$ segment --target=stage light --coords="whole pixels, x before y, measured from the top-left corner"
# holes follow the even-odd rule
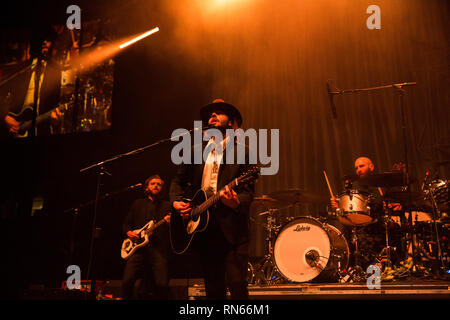
[[[141,40],[146,37],[159,31],[159,29],[160,28],[156,27],[152,29],[130,40],[120,45],[119,48],[122,49],[140,40]]]
[[[114,41],[113,43],[105,43],[97,46],[88,50],[79,56],[71,61],[72,68],[78,69],[79,74],[80,74],[86,71],[91,67],[99,63],[101,63],[114,56],[120,51],[125,48],[159,31],[158,26],[137,36],[129,37]]]

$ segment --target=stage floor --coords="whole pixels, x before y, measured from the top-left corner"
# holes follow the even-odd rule
[[[306,283],[298,283],[274,285],[249,285],[249,299],[261,300],[268,299],[272,300],[279,299],[285,300],[298,299],[396,299],[450,299],[450,281],[426,281],[420,280],[414,281],[385,282],[381,282],[380,289],[369,289],[366,284],[344,283],[330,283],[326,284]],[[205,296],[205,290],[203,284],[195,284],[188,287],[188,297],[192,300],[203,299]]]

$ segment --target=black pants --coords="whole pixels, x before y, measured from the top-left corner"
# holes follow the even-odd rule
[[[222,300],[226,300],[226,292],[228,287],[232,299],[239,300],[244,300],[248,299],[248,293],[247,272],[249,256],[248,253],[248,243],[237,245],[230,245],[225,238],[219,228],[214,230],[209,230],[198,238],[201,243],[196,250],[203,272],[205,284],[206,299]]]
[[[168,269],[168,259],[166,254],[164,254],[158,250],[149,246],[136,251],[126,262],[123,276],[122,287],[123,300],[134,299],[170,299],[170,296],[168,284],[169,280]]]

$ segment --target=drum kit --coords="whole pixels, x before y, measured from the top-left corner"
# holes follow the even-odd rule
[[[291,189],[278,191],[254,198],[254,203],[265,210],[257,215],[265,219],[263,226],[266,232],[267,245],[265,255],[259,263],[249,263],[248,278],[250,284],[263,285],[298,282],[366,282],[369,275],[365,272],[368,265],[378,265],[383,272],[394,269],[399,265],[412,260],[413,270],[432,270],[420,276],[429,276],[436,269],[435,274],[446,274],[450,268],[450,232],[449,205],[450,180],[436,180],[423,185],[421,192],[404,191],[402,179],[398,172],[388,172],[374,175],[366,179],[349,176],[344,177],[345,189],[336,198],[330,193],[338,207],[330,206],[330,199],[301,189]],[[323,204],[327,209],[326,215],[320,217],[304,216],[283,218],[281,211],[299,204]],[[381,210],[376,211],[373,194],[353,187],[355,181],[378,191],[381,202]],[[402,190],[383,194],[382,187]],[[372,237],[376,237],[381,244],[373,245]],[[362,241],[367,246],[359,248]],[[414,275],[412,270],[408,275]]]

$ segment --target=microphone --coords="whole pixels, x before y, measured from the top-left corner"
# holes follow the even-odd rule
[[[337,119],[337,114],[336,107],[334,103],[333,94],[331,90],[331,84],[332,80],[328,80],[327,83],[327,90],[330,102],[330,105],[332,113],[334,118]]]
[[[137,188],[142,187],[142,183],[137,183],[137,184],[130,186],[129,185],[129,189],[133,189]]]
[[[189,132],[198,131],[202,131],[212,128],[214,128],[214,126],[207,124],[209,125],[207,125],[200,127],[194,127],[194,129],[189,130]]]
[[[314,250],[310,250],[305,254],[306,262],[312,267],[316,267],[317,259],[318,261],[319,256],[318,252]]]

